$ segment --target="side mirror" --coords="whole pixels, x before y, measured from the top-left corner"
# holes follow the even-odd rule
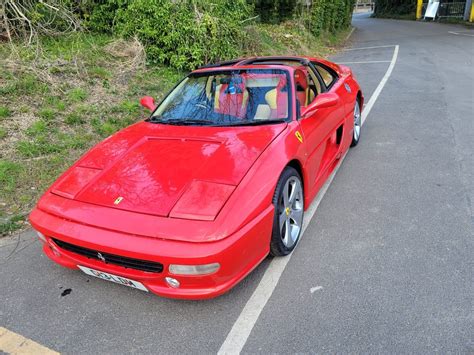
[[[143,107],[151,111],[154,111],[156,107],[155,103],[153,98],[149,96],[145,96],[141,98],[140,103]]]
[[[312,116],[318,109],[327,108],[337,105],[339,102],[339,96],[334,93],[320,93],[315,99],[312,103],[305,107],[301,108],[301,118],[306,118]]]

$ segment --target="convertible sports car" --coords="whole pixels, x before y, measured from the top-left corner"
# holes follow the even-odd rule
[[[150,117],[114,134],[90,150],[59,178],[44,194],[30,216],[31,225],[37,230],[47,256],[62,266],[81,270],[90,275],[167,297],[196,299],[214,297],[228,291],[254,269],[267,255],[284,256],[294,249],[300,237],[304,212],[348,148],[357,145],[360,136],[363,95],[349,68],[320,59],[304,57],[258,57],[224,62],[200,68],[187,75],[156,108],[152,97],[143,97],[141,104],[152,111]]]

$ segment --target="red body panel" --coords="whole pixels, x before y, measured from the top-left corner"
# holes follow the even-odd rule
[[[61,265],[72,268],[82,265],[142,282],[149,290],[163,296],[181,298],[199,298],[214,297],[230,289],[262,261],[268,253],[274,213],[272,198],[281,172],[289,163],[300,168],[304,184],[305,208],[307,208],[341,157],[351,145],[354,103],[358,94],[362,107],[363,97],[350,69],[315,58],[307,58],[322,63],[337,72],[339,79],[329,90],[340,98],[337,105],[316,110],[311,117],[297,119],[295,83],[292,78],[292,120],[287,123],[231,127],[175,126],[140,122],[113,135],[92,149],[59,178],[43,196],[30,217],[33,227],[48,238],[43,250],[49,257]],[[142,260],[157,261],[163,264],[164,272],[156,274],[103,263],[59,248],[51,238],[94,250]],[[222,266],[215,274],[201,276],[177,276],[182,286],[175,289],[166,285],[164,278],[170,276],[168,268],[170,264],[197,265],[217,262]],[[236,65],[240,68],[284,68],[293,76],[295,68],[288,65]],[[218,69],[236,69],[231,66]],[[278,91],[277,100],[283,95]],[[198,71],[216,70],[211,68]]]

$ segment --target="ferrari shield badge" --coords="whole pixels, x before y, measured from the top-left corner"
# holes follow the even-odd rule
[[[296,138],[300,141],[301,144],[303,142],[303,138],[300,132],[298,131],[296,131],[295,134]]]

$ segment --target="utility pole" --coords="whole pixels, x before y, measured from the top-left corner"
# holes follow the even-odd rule
[[[466,3],[464,14],[464,20],[467,21],[473,22],[474,20],[474,5],[473,0],[467,0]]]

